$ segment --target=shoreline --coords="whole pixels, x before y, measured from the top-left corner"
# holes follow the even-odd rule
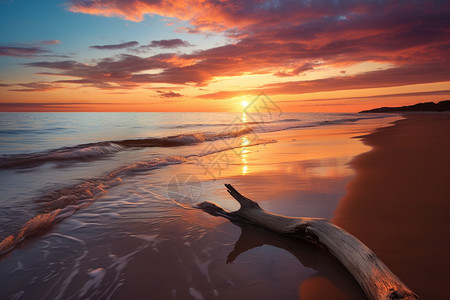
[[[448,182],[450,182],[450,130],[450,114],[406,114],[406,119],[395,121],[393,126],[380,128],[369,134],[361,137],[364,144],[373,147],[370,151],[356,156],[350,163],[356,174],[347,186],[347,192],[340,202],[332,222],[345,229],[362,241],[398,276],[423,299],[450,299],[450,292],[444,288],[448,278],[447,274],[450,267],[447,256],[450,251],[450,240],[448,236],[450,205],[448,201]]]

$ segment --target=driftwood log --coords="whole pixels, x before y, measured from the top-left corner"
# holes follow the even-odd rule
[[[310,241],[329,251],[355,278],[369,299],[421,299],[396,276],[388,268],[371,250],[355,237],[339,227],[330,223],[326,219],[301,217],[295,218],[278,215],[266,212],[255,202],[245,197],[229,184],[225,184],[230,194],[240,203],[241,207],[238,211],[232,212],[227,211],[211,202],[205,202],[198,204],[199,208],[213,215],[224,217],[233,221],[244,222],[259,226],[283,235]]]

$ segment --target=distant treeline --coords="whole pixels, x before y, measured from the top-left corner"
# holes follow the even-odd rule
[[[397,107],[384,107],[368,110],[361,111],[360,113],[379,113],[402,112],[437,112],[450,111],[450,100],[447,100],[436,103],[432,102],[419,103],[414,105]]]

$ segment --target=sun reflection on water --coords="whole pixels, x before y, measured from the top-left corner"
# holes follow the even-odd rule
[[[240,122],[244,124],[248,122],[247,114],[244,112],[242,112],[241,120],[242,121]]]
[[[247,136],[243,136],[241,139],[241,146],[244,147],[243,152],[246,151],[248,151],[248,149],[246,149],[246,145],[247,147],[250,143],[250,141]]]
[[[250,142],[247,136],[243,136],[241,139],[241,145],[243,148],[242,147],[241,157],[242,171],[242,175],[246,175],[248,172],[248,163],[247,159],[249,151],[246,146],[250,145]]]

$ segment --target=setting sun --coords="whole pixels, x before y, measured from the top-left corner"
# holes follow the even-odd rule
[[[248,103],[248,101],[245,101],[245,100],[241,102],[242,105],[245,109],[247,107]]]

